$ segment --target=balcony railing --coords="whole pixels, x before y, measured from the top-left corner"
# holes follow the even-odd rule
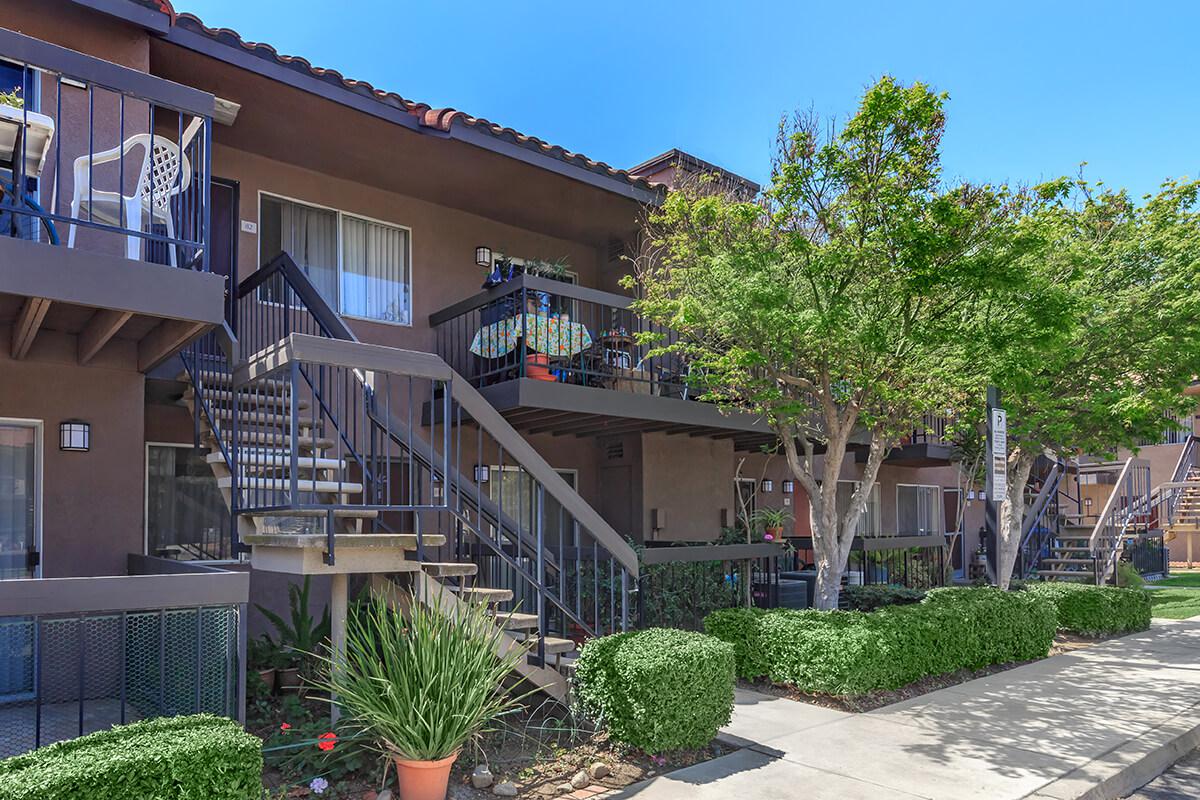
[[[212,95],[144,73],[0,28],[0,236],[37,240],[48,244],[118,255],[137,260],[208,270]]]
[[[649,355],[654,346],[676,343],[679,334],[640,317],[631,308],[632,298],[531,275],[522,275],[496,288],[487,290],[431,315],[430,321],[435,330],[437,353],[477,388],[520,378],[527,378],[641,394],[695,400],[698,392],[689,376],[690,367],[679,354]],[[641,345],[639,335],[654,333],[655,345]]]

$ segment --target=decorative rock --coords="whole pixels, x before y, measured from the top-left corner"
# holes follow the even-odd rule
[[[377,795],[376,800],[392,800],[393,795],[390,789],[385,789]]]
[[[586,770],[580,770],[570,779],[570,785],[575,789],[583,789],[590,785],[591,778]]]
[[[487,765],[477,765],[471,776],[472,785],[477,789],[484,789],[490,787],[494,781],[494,777]]]
[[[556,792],[557,791],[560,794],[568,794],[575,790],[574,789],[573,785],[569,782],[558,785]]]
[[[597,780],[602,779],[610,775],[611,771],[610,767],[602,762],[596,762],[588,769],[593,780]]]
[[[493,789],[493,794],[497,796],[508,797],[516,797],[518,793],[517,788],[514,783],[507,781],[497,784]]]

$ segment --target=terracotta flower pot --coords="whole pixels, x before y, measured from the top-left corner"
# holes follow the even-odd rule
[[[771,536],[773,541],[778,541],[781,539],[783,532],[783,526],[778,526],[776,527],[769,527],[765,528],[765,533]]]
[[[299,668],[278,669],[276,679],[278,688],[282,691],[291,691],[298,690],[302,684],[302,680]]]
[[[408,760],[397,757],[393,758],[396,769],[400,800],[444,800],[447,794],[450,771],[460,752],[456,752],[446,758],[435,761]]]
[[[259,676],[266,686],[268,693],[274,692],[276,684],[276,668],[270,668],[257,670]]]
[[[537,380],[554,382],[558,379],[548,370],[550,360],[548,355],[537,353],[531,353],[526,356],[525,371],[525,377]]]

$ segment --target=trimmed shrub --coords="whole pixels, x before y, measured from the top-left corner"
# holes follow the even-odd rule
[[[1053,640],[1056,619],[1052,603],[1028,592],[1004,592],[994,589],[932,589],[921,603],[886,607],[873,612],[845,612],[778,610],[743,619],[741,628],[718,619],[718,629],[738,631],[739,640],[748,648],[761,647],[761,656],[746,659],[751,665],[766,664],[766,673],[773,681],[792,684],[801,690],[843,695],[894,689],[924,677],[997,664],[1045,657]],[[749,621],[756,622],[756,630],[742,631]]]
[[[737,676],[746,679],[753,679],[767,674],[769,667],[764,650],[758,638],[759,622],[766,610],[758,608],[730,608],[715,611],[707,615],[703,621],[705,633],[729,643],[733,645],[735,658]]]
[[[924,598],[925,592],[920,590],[886,585],[872,585],[864,586],[851,585],[842,588],[841,595],[845,602],[848,610],[865,611],[873,611],[879,608],[895,605],[905,605],[918,603]]]
[[[733,646],[714,637],[687,631],[651,628],[643,631],[617,634],[588,641],[581,650],[575,676],[575,692],[584,711],[604,725],[613,739],[651,753],[706,746],[732,716],[735,660]]]
[[[79,798],[144,798],[156,800],[259,800],[262,795],[262,767],[261,740],[245,732],[236,721],[210,715],[196,715],[141,721],[51,745],[0,762],[0,800],[75,800]]]
[[[1061,582],[1045,582],[1031,585],[1028,591],[1045,599],[1055,607],[1059,629],[1085,636],[1100,636],[1144,630],[1150,626],[1151,610],[1150,596],[1146,590]]]

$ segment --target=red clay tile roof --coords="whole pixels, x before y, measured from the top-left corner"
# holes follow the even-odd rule
[[[607,176],[640,189],[655,190],[659,185],[615,167],[502,125],[450,108],[436,108],[375,87],[368,82],[347,78],[336,70],[318,67],[301,57],[282,54],[269,44],[245,41],[238,32],[228,28],[210,28],[192,13],[176,13],[169,0],[142,0],[156,6],[170,17],[172,24],[293,69],[311,74],[321,80],[411,113],[422,126],[448,132],[456,124],[472,127],[495,137],[594,173]]]

